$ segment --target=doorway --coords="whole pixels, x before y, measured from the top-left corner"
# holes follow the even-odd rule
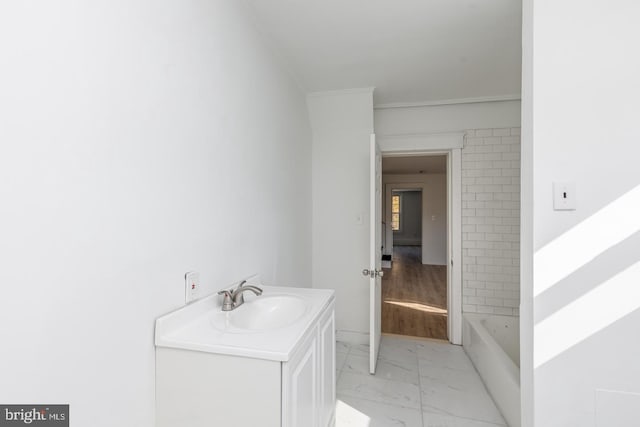
[[[382,319],[382,333],[447,340],[448,336],[448,282],[447,271],[448,215],[447,154],[432,155],[383,157],[382,164],[384,194],[383,201],[383,259],[391,259],[383,266],[381,315]]]

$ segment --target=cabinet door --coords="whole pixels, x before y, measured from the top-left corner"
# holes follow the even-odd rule
[[[319,363],[318,356],[318,339],[317,328],[314,328],[312,333],[308,337],[292,359],[283,365],[283,427],[318,427],[318,367]]]
[[[321,427],[327,427],[332,420],[335,409],[335,389],[336,383],[335,378],[336,374],[335,363],[335,331],[334,310],[332,305],[329,310],[323,316],[319,325],[319,346],[320,362],[319,391],[320,395],[319,404],[319,418]]]

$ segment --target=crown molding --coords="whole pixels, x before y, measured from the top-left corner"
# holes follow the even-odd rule
[[[307,93],[306,97],[316,97],[331,96],[335,96],[349,94],[360,94],[364,93],[369,94],[373,94],[375,87],[366,87],[362,88],[355,88],[340,90],[336,90],[320,91]]]
[[[376,104],[373,109],[411,108],[419,107],[442,106],[446,105],[467,104],[509,101],[517,101],[521,100],[521,94],[512,94],[510,95],[492,96],[469,98],[463,98],[442,100],[415,102],[408,102],[386,103]]]

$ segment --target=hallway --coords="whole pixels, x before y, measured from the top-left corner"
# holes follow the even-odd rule
[[[426,265],[421,264],[421,246],[394,246],[392,269],[384,269],[385,274],[382,279],[382,332],[386,333],[419,337],[442,339],[447,340],[447,271],[446,266]]]

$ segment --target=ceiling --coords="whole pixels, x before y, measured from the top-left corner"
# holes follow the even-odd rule
[[[442,155],[437,156],[422,156],[400,157],[383,157],[382,164],[382,170],[383,174],[394,174],[445,173],[446,171],[446,156]]]
[[[303,89],[309,92],[367,87],[375,87],[375,104],[432,102],[457,99],[512,96],[520,94],[521,68],[521,0],[245,0],[253,11],[257,24],[298,80]]]

